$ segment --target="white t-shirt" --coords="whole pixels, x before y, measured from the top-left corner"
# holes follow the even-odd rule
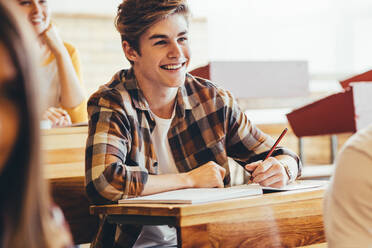
[[[168,139],[167,134],[169,130],[174,114],[173,114],[171,119],[164,119],[154,115],[154,120],[155,118],[156,125],[152,133],[152,139],[154,146],[158,162],[158,170],[159,174],[175,174],[179,172],[176,166],[170,147]]]
[[[152,133],[152,139],[154,146],[158,162],[158,170],[159,174],[174,174],[179,172],[174,161],[173,155],[172,155],[167,136],[170,126],[174,116],[175,111],[170,119],[164,119],[157,116],[153,115],[155,119],[156,125]],[[176,229],[167,225],[153,226],[147,225],[143,227],[143,228],[134,246],[132,247],[138,248],[160,246],[166,247],[167,246],[173,246],[177,245]]]
[[[42,92],[40,93],[44,96],[47,96],[47,102],[45,103],[47,108],[52,107],[59,107],[60,105],[61,88],[60,83],[57,63],[55,58],[51,62],[46,65],[41,67],[40,69],[43,80],[44,85],[40,88]]]
[[[336,168],[329,187],[326,193],[324,201],[324,217],[325,231],[328,247],[335,247],[340,248],[345,247],[361,247],[372,248],[372,124],[369,127],[359,132],[350,138],[345,145],[336,159]]]

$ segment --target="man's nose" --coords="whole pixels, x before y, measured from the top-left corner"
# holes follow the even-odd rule
[[[171,43],[171,47],[168,54],[168,57],[173,58],[179,58],[182,54],[182,50],[181,46],[178,43],[174,42],[175,43]]]

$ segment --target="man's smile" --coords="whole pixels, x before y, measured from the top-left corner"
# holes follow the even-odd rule
[[[173,64],[169,64],[160,66],[162,69],[169,70],[177,70],[184,66],[187,63],[185,62],[181,63]]]

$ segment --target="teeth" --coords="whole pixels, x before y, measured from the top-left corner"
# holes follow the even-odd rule
[[[165,65],[161,67],[168,70],[174,70],[178,69],[182,67],[182,64],[178,64],[176,65]]]
[[[31,18],[31,21],[34,22],[42,22],[43,20],[43,18],[41,17],[35,17]]]

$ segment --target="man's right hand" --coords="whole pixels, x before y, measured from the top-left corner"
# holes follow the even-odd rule
[[[224,186],[223,180],[225,176],[226,171],[227,170],[216,163],[212,161],[209,161],[209,162],[203,165],[188,172],[187,173],[187,177],[189,178],[191,185],[192,188],[215,188],[213,187],[223,188]]]

